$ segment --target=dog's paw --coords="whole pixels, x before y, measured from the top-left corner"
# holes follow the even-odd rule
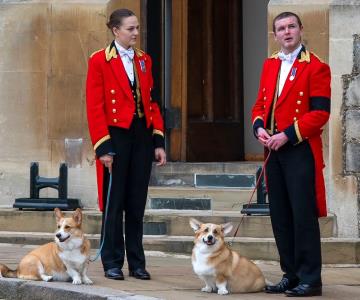
[[[202,288],[201,291],[203,292],[212,293],[213,290],[212,289],[210,286],[206,286]]]
[[[84,284],[91,285],[93,284],[93,281],[91,280],[86,276],[85,277],[84,276],[82,280]]]
[[[53,276],[41,275],[41,279],[44,281],[49,282],[53,280]]]
[[[80,278],[74,278],[72,282],[72,284],[77,285],[78,285],[82,284],[82,282]]]
[[[229,294],[229,291],[226,289],[218,289],[218,292],[216,292],[220,295],[225,295]]]

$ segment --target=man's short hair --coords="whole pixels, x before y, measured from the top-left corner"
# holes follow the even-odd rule
[[[295,17],[297,20],[298,24],[300,28],[302,27],[302,23],[298,15],[292,12],[282,12],[273,19],[273,31],[275,34],[275,22],[282,19],[290,17]]]

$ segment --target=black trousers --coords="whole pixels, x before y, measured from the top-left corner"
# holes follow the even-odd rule
[[[274,234],[280,257],[280,264],[285,276],[291,280],[299,280],[300,283],[316,285],[321,285],[321,247],[319,226],[316,207],[315,188],[315,174],[314,159],[310,146],[306,140],[300,144],[295,146],[287,143],[277,151],[272,151],[266,168],[271,220]]]
[[[112,170],[112,185],[110,195],[109,203],[106,203],[107,190],[109,179],[109,175],[106,169],[104,180],[104,196],[105,205],[108,205],[108,216],[104,224],[104,221],[105,209],[103,215],[103,223],[102,234],[105,226],[105,239],[103,248],[101,255],[104,270],[116,267],[122,268],[124,263],[125,249],[129,270],[134,270],[138,268],[145,268],[145,257],[142,243],[143,233],[143,219],[147,196],[148,186],[154,152],[152,140],[152,131],[146,128],[145,122],[145,118],[135,117],[129,129],[125,129],[116,127],[110,127],[109,131],[116,154],[114,158]],[[125,224],[123,224],[123,218],[125,214]]]

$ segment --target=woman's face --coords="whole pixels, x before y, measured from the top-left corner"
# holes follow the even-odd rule
[[[136,16],[131,16],[124,18],[122,21],[122,25],[113,28],[113,32],[115,36],[116,41],[123,47],[126,49],[135,45],[136,44],[136,40],[139,33],[139,24],[138,20]]]

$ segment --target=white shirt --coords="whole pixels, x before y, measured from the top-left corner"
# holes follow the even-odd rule
[[[281,93],[285,84],[285,82],[287,78],[292,66],[300,51],[302,47],[302,44],[300,44],[298,48],[291,53],[290,53],[286,55],[290,57],[290,60],[282,60],[280,71],[279,82],[278,91],[278,95],[279,97]]]
[[[128,77],[132,85],[134,82],[134,71],[133,60],[132,60],[126,55],[120,55],[122,61],[126,72]],[[126,49],[117,43],[117,42],[115,39],[115,44],[117,49],[120,54],[121,51],[128,50]]]

